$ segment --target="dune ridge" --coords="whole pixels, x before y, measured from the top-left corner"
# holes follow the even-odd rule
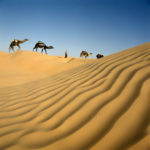
[[[31,150],[35,149],[46,150],[106,150],[122,150],[126,149],[133,150],[146,150],[150,149],[150,89],[150,42],[137,46],[103,58],[99,60],[93,59],[67,58],[52,56],[48,56],[37,53],[25,51],[18,51],[10,55],[4,53],[0,53],[1,61],[0,70],[2,70],[0,82],[0,149],[15,150]],[[10,76],[15,73],[16,77]],[[11,67],[13,67],[13,73]]]

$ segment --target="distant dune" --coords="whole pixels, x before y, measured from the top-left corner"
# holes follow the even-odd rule
[[[66,59],[62,56],[51,56],[29,51],[17,51],[11,54],[0,52],[0,150],[88,150],[150,150],[150,43],[146,43],[100,59],[87,59],[70,57]]]

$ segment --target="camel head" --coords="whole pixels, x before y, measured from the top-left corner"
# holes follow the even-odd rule
[[[88,56],[90,56],[94,53],[89,53]]]
[[[29,41],[28,39],[25,39],[23,40],[24,42]]]
[[[52,46],[48,46],[47,49],[54,49],[54,47]]]

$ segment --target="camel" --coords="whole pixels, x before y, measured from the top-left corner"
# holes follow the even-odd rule
[[[29,40],[27,39],[25,39],[22,41],[15,39],[13,41],[12,39],[9,49],[9,54],[11,50],[14,52],[14,46],[16,46],[20,49],[21,49],[20,44],[21,44]]]
[[[51,46],[46,46],[46,44],[40,41],[38,41],[35,45],[34,49],[33,47],[33,52],[35,48],[36,49],[36,53],[38,48],[42,48],[41,52],[42,54],[44,49],[46,54],[47,54],[46,48],[47,49],[53,49],[55,47]]]
[[[92,55],[92,53],[88,53],[87,51],[83,51],[80,53],[80,57],[84,56],[86,58]]]
[[[105,56],[101,54],[97,54],[96,56],[98,60],[99,59]]]

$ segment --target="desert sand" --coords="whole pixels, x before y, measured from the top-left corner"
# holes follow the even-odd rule
[[[88,58],[87,59],[70,57],[66,59],[62,56],[51,56],[34,52],[21,50],[11,54],[0,51],[0,150],[88,150],[150,150],[150,42],[145,44],[133,47],[97,60]]]

